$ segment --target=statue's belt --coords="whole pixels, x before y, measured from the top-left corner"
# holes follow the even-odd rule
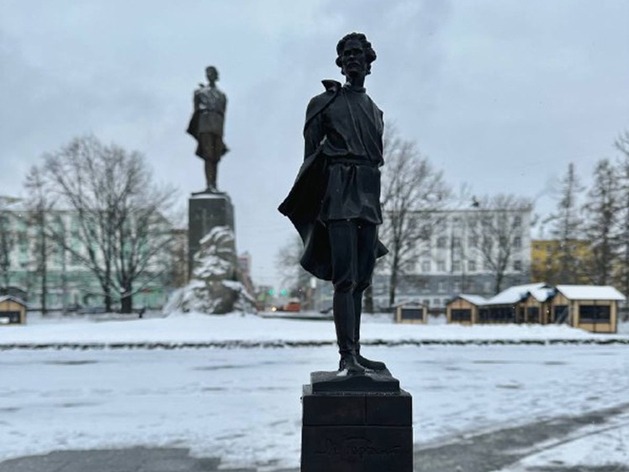
[[[378,164],[369,160],[369,159],[365,157],[344,156],[340,157],[328,156],[328,165],[341,164],[354,165],[358,165],[374,167],[378,167]]]
[[[224,116],[224,112],[223,112],[219,110],[203,109],[199,109],[198,112],[202,114],[207,113],[214,113],[219,114],[222,116]]]

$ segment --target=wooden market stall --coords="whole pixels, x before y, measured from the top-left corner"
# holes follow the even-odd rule
[[[556,291],[552,288],[546,286],[534,289],[531,289],[525,297],[520,303],[522,314],[522,320],[524,323],[535,324],[547,324],[551,323],[551,299],[555,292]]]
[[[605,333],[617,333],[618,302],[626,300],[624,296],[612,286],[566,285],[556,285],[556,295],[552,299],[551,311],[554,323],[566,322],[571,326],[592,332]]]
[[[428,310],[426,306],[418,302],[406,302],[408,303],[403,303],[397,306],[395,312],[395,319],[397,323],[426,323],[427,321]]]
[[[0,299],[0,326],[8,325],[25,324],[26,322],[26,303],[17,297],[9,296],[2,296]]]
[[[484,297],[476,295],[460,294],[446,304],[446,314],[448,323],[459,323],[465,325],[471,325],[479,321],[479,311],[487,301]]]

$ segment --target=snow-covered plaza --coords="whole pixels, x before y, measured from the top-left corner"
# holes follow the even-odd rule
[[[195,455],[221,455],[226,464],[265,468],[298,467],[300,445],[301,385],[308,383],[310,371],[335,369],[337,360],[332,322],[264,319],[250,315],[218,317],[192,315],[155,319],[124,321],[38,323],[0,330],[0,348],[21,343],[77,343],[154,342],[175,343],[241,339],[241,347],[191,348],[3,349],[0,354],[0,460],[53,450],[135,446],[181,446],[191,448]],[[629,399],[629,344],[579,344],[543,343],[549,339],[582,340],[606,338],[563,327],[480,327],[396,325],[380,318],[364,323],[365,342],[383,344],[364,347],[366,355],[385,361],[404,389],[413,395],[414,434],[416,447],[447,441],[463,435],[625,404]],[[558,459],[567,464],[629,463],[629,417],[615,417],[610,424],[590,426],[588,440],[578,439],[551,445],[525,459],[523,465],[544,465]],[[414,345],[400,340],[493,339],[540,339],[539,344],[474,345],[430,344]],[[256,343],[284,347],[255,347]],[[627,339],[627,333],[608,338]]]

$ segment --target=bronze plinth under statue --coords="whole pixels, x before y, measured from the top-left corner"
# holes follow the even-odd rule
[[[227,100],[226,95],[215,86],[219,76],[217,68],[210,66],[206,68],[207,85],[199,84],[199,88],[194,92],[194,111],[187,130],[197,141],[196,155],[205,161],[206,190],[198,193],[217,193],[217,177],[218,165],[223,155],[229,151],[223,140],[224,124]]]
[[[339,370],[357,376],[368,371],[386,371],[384,363],[367,359],[360,353],[360,324],[363,292],[370,285],[376,259],[388,252],[377,237],[377,226],[382,223],[380,200],[380,167],[383,163],[383,114],[366,92],[364,82],[377,55],[363,33],[350,33],[338,42],[336,63],[347,80],[344,84],[331,80],[322,81],[326,91],[312,98],[307,108],[304,131],[305,145],[305,160],[289,194],[278,210],[291,219],[305,244],[301,265],[319,279],[332,281],[334,287],[333,312],[340,357]]]

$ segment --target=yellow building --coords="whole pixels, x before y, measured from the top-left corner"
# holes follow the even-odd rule
[[[555,239],[531,240],[531,282],[547,282],[551,284],[564,283],[568,281],[559,279],[561,272],[561,266],[559,254],[561,241]],[[569,242],[575,258],[581,266],[586,264],[591,255],[590,242],[585,240],[572,240]],[[583,271],[578,272],[572,282],[586,284],[588,280]]]

